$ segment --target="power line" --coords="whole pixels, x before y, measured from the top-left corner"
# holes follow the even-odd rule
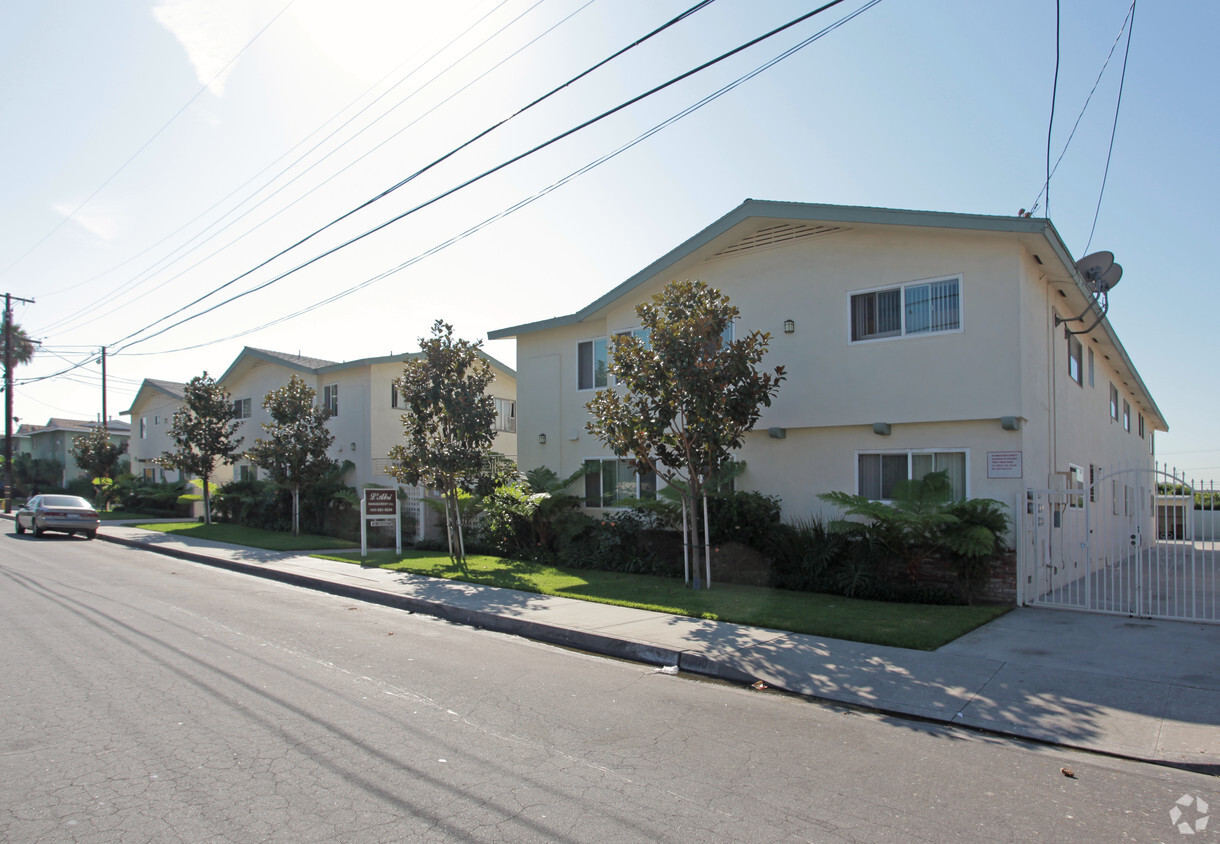
[[[251,268],[163,317],[109,345],[118,345],[187,310],[254,273],[330,228],[389,195],[464,149],[598,69],[711,4],[715,0],[701,0],[692,7],[534,100],[507,117],[500,120],[421,168]],[[267,286],[336,252],[437,201],[480,180],[637,101],[658,91],[703,68],[698,68],[614,109],[501,164],[362,234],[324,252],[263,284],[228,299],[167,327],[145,339],[149,339]],[[844,1],[834,0],[826,8]],[[716,60],[727,58],[732,52]]]
[[[1103,178],[1088,240],[1084,252],[1088,253],[1096,227],[1110,166],[1122,97],[1134,23],[1134,16],[1136,0],[1133,0],[1129,14],[1130,22],[1120,81],[1105,168],[1103,174]]]
[[[176,258],[170,257],[199,238],[330,140],[502,7],[508,0],[501,1],[387,89],[276,173],[252,192],[206,227],[123,285],[87,306],[48,325],[44,330],[64,325],[82,314],[92,314],[98,304],[113,301],[114,297],[125,290],[133,290],[157,272],[157,264],[165,264],[164,270],[202,246],[256,210],[386,117],[461,61],[465,59],[540,4],[541,0],[462,56],[459,60],[414,90],[385,112],[374,119],[259,202]],[[354,104],[367,95],[414,58],[405,60],[325,121],[304,139],[238,187],[173,232],[131,258],[84,281],[55,292],[61,293],[97,279],[140,257],[178,234],[242,190],[288,156]],[[222,247],[141,295],[157,290],[219,254],[299,202],[379,147],[375,147],[341,170]],[[104,314],[72,326],[77,328],[102,318]],[[111,313],[124,306],[120,303],[106,313]]]
[[[7,266],[0,270],[0,275],[4,275],[20,263],[50,238],[103,190],[137,158],[208,89],[211,84],[231,67],[257,40],[270,27],[297,1],[289,0],[276,15],[268,22],[207,82],[113,173],[82,202],[25,252]]]
[[[724,53],[557,135],[459,184],[356,236],[349,239],[266,281],[126,345],[121,344],[182,311],[181,309],[108,345],[118,346],[116,353],[153,338],[244,297],[261,290],[451,195],[600,121],[725,60],[810,18],[844,2],[844,0],[832,0],[822,6]],[[238,278],[244,277],[293,248],[289,247]],[[228,286],[238,279],[232,279],[211,293]],[[349,216],[351,212],[338,219]],[[308,237],[298,242],[303,243]]]
[[[396,266],[297,311],[231,335],[184,347],[153,352],[126,352],[132,356],[162,355],[196,350],[236,339],[294,319],[340,300],[412,266],[510,215],[624,152],[712,102],[880,3],[882,0],[871,0],[868,3],[773,58],[657,124],[626,143],[496,214]]]
[[[1074,137],[1082,119],[1106,71],[1118,45],[1122,41],[1122,37],[1127,28],[1134,10],[1133,2],[1115,38],[1089,93],[1086,98],[1079,112],[1067,139],[1062,147],[1059,155],[1030,207],[1030,215],[1034,213],[1040,205],[1043,194],[1048,189],[1050,178],[1054,176],[1066,153]]]

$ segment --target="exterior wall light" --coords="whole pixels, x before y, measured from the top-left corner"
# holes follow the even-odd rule
[[[540,445],[545,445],[547,441],[547,437],[545,433],[538,434],[538,441]]]
[[[783,329],[785,334],[790,334],[794,333],[795,329],[795,322],[791,319],[786,319],[783,324]]]
[[[891,427],[890,423],[878,422],[873,424],[873,432],[878,435],[883,436],[889,436],[891,433]]]
[[[1020,430],[1020,421],[1019,417],[1013,416],[1005,416],[1000,419],[1002,429],[1008,431],[1015,431]]]

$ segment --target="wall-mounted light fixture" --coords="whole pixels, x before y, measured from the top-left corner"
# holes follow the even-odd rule
[[[547,441],[547,437],[545,433],[540,433],[538,436],[538,440],[539,444],[545,445]]]
[[[795,329],[795,322],[791,319],[786,319],[783,324],[783,329],[785,334],[790,334],[794,333]]]
[[[780,427],[771,427],[767,429],[769,437],[775,439],[786,439],[786,428]]]
[[[878,435],[883,436],[889,436],[891,433],[891,427],[890,423],[878,422],[873,424],[873,432]]]
[[[1008,431],[1015,431],[1020,430],[1020,421],[1019,417],[1013,416],[1005,416],[1000,419],[1002,429]]]
[[[356,447],[357,447],[355,442],[351,442],[350,445],[351,451],[354,452],[356,451]]]

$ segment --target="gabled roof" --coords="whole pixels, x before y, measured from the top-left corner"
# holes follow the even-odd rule
[[[576,313],[490,331],[488,339],[505,339],[539,331],[579,324],[682,262],[714,257],[747,249],[752,238],[773,245],[806,236],[826,234],[848,227],[887,226],[1009,234],[1033,246],[1049,274],[1075,285],[1083,304],[1093,297],[1076,267],[1076,262],[1049,219],[1019,216],[1015,217],[747,199],[740,205]],[[1134,383],[1130,388],[1146,397],[1153,427],[1166,431],[1168,426],[1108,320],[1103,318],[1098,326],[1107,344],[1112,347]],[[737,238],[725,237],[732,231]]]
[[[295,355],[272,350],[260,349],[246,346],[238,355],[217,381],[223,383],[244,363],[249,360],[260,361],[281,365],[302,373],[316,374],[321,368],[331,366],[336,362],[318,358],[307,357],[299,354]]]
[[[135,407],[147,393],[158,393],[176,400],[184,399],[185,383],[156,379],[145,378],[130,406],[127,410],[121,411],[121,415],[131,415]]]
[[[752,220],[797,221],[822,223],[820,234],[848,226],[889,226],[1008,233],[1039,236],[1045,239],[1070,271],[1074,273],[1074,262],[1050,221],[1043,218],[1011,217],[939,212],[747,199],[741,204],[592,303],[574,314],[490,331],[488,339],[503,339],[542,330],[579,323],[684,260],[705,251],[707,257],[734,250],[729,241],[713,243],[732,230]]]
[[[366,366],[377,365],[388,363],[400,363],[422,357],[423,352],[409,352],[361,359],[339,363],[335,363],[318,368],[318,373],[329,373]],[[488,361],[495,368],[515,378],[516,374],[515,370],[493,357],[478,349],[478,355]]]
[[[76,433],[87,433],[101,427],[101,422],[94,420],[77,420],[52,417],[46,425],[33,427],[29,434],[34,435],[62,431]],[[112,419],[107,422],[107,429],[116,434],[130,434],[130,424],[119,420]]]

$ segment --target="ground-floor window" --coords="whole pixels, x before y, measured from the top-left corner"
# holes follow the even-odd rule
[[[953,496],[964,499],[967,495],[966,474],[966,451],[912,451],[862,452],[857,454],[857,494],[873,500],[889,500],[893,498],[894,489],[898,482],[910,479],[919,479],[932,472],[944,471],[948,475]]]
[[[655,471],[649,470],[643,475],[638,475],[629,461],[615,458],[585,460],[585,507],[617,507],[628,499],[656,499],[657,481]]]

